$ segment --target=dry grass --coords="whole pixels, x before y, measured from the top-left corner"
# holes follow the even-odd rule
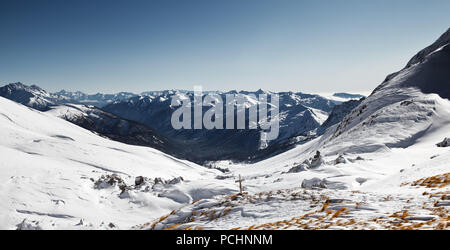
[[[288,189],[252,194],[244,193],[220,197],[216,206],[203,208],[199,205],[192,205],[191,215],[167,224],[167,218],[179,212],[175,210],[169,214],[158,219],[150,227],[148,223],[144,224],[143,228],[162,229],[159,223],[164,222],[165,230],[203,230],[198,225],[209,225],[214,225],[216,220],[231,214],[234,210],[238,211],[241,206],[250,203],[279,202],[286,202],[294,200],[305,202],[306,207],[311,206],[310,212],[290,218],[259,224],[236,227],[231,230],[260,230],[305,229],[352,229],[375,230],[379,229],[398,230],[448,229],[450,223],[449,210],[445,204],[449,199],[449,192],[444,189],[438,190],[431,190],[423,193],[424,197],[404,197],[400,198],[394,195],[378,196],[376,200],[367,201],[359,192],[351,192],[357,195],[358,200],[338,199],[332,199],[319,192],[301,189]],[[387,209],[383,212],[375,212],[372,217],[368,216],[365,207],[360,206],[365,203],[370,207],[370,202],[386,202],[386,207],[391,207],[390,203],[396,204],[402,201],[404,205],[395,212]],[[429,187],[439,187],[447,182],[448,174],[425,178],[415,181],[413,185]],[[360,217],[361,213],[366,214]],[[431,219],[422,219],[428,217]]]
[[[448,186],[450,183],[450,173],[446,173],[444,174],[436,175],[431,177],[423,178],[415,181],[410,185],[415,186],[424,186],[428,188],[442,188]]]

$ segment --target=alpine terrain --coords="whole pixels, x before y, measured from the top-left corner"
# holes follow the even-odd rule
[[[334,95],[342,101],[315,95],[291,92],[280,93],[279,117],[280,135],[277,140],[260,143],[259,130],[175,130],[170,125],[170,118],[174,109],[170,104],[172,95],[182,95],[191,98],[193,93],[188,91],[165,91],[136,94],[124,93],[113,95],[98,94],[94,97],[77,92],[49,93],[34,85],[10,84],[0,89],[0,156],[0,229],[315,229],[448,229],[450,198],[450,28],[438,40],[415,55],[402,70],[389,75],[368,97],[342,93]],[[252,95],[265,92],[260,90],[255,92],[240,92],[246,99],[246,108],[257,103]]]

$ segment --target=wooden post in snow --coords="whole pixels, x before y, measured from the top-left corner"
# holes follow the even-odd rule
[[[235,181],[236,183],[239,182],[239,186],[240,192],[239,194],[242,194],[243,192],[242,181],[244,180],[241,179],[241,175],[239,175],[239,180]]]

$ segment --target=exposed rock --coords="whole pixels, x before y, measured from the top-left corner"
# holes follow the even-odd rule
[[[181,177],[176,177],[170,180],[163,180],[162,178],[158,177],[154,179],[154,185],[159,184],[168,184],[173,185],[181,182],[184,181],[184,178],[180,176]]]
[[[139,176],[135,178],[135,185],[138,186],[144,183],[145,182],[145,178],[143,176]]]
[[[162,184],[165,182],[161,179],[163,178],[158,177],[154,179],[154,183],[155,185],[161,183]]]
[[[308,167],[309,166],[305,164],[302,164],[295,166],[290,169],[287,173],[296,173],[304,171],[306,171]]]
[[[367,179],[366,178],[358,177],[355,179],[356,181],[357,182],[361,185],[367,181]]]
[[[304,188],[308,189],[319,188],[327,188],[327,183],[326,179],[314,178],[310,179],[304,179],[302,182],[301,187]]]
[[[353,163],[357,161],[362,161],[365,159],[359,156],[357,158],[353,159],[349,159],[347,160]]]
[[[281,178],[277,178],[277,179],[272,182],[274,183],[280,182],[284,179]]]
[[[115,174],[110,174],[112,175],[103,175],[94,183],[94,187],[97,189],[102,189],[106,188],[120,184],[122,184],[124,183],[122,179],[119,175]]]
[[[84,220],[82,219],[80,219],[79,223],[75,224],[75,226],[80,226],[84,225]]]
[[[316,151],[316,152],[315,156],[311,159],[311,162],[309,166],[310,168],[314,168],[318,167],[324,163],[324,160],[321,155],[320,151]]]
[[[220,180],[228,179],[233,177],[233,175],[219,175],[214,178]]]
[[[16,230],[42,230],[42,228],[40,226],[38,221],[29,221],[26,219],[25,218],[22,222],[16,225]]]
[[[181,177],[177,177],[173,179],[166,182],[168,184],[169,184],[173,185],[181,182],[184,181],[183,177],[179,176]]]
[[[445,138],[442,142],[435,144],[439,147],[449,147],[450,145],[450,138]]]
[[[341,155],[340,155],[335,159],[334,164],[336,165],[340,164],[347,163],[347,160]]]
[[[123,183],[121,183],[118,185],[120,190],[121,190],[121,194],[122,194],[127,191],[130,190],[130,186],[129,188],[126,184]]]

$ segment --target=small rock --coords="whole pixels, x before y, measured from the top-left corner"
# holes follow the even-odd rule
[[[367,181],[367,180],[368,179],[359,177],[355,179],[356,181],[357,182],[361,185]]]
[[[317,188],[327,188],[327,183],[326,179],[313,178],[311,179],[304,179],[302,182],[301,187],[304,188],[310,189]]]
[[[144,183],[145,181],[145,180],[143,176],[139,176],[135,178],[135,185],[138,186]]]
[[[336,165],[340,164],[347,163],[347,160],[341,155],[340,155],[335,159],[334,164]]]
[[[162,179],[158,177],[159,178],[155,178],[154,181],[154,183],[155,185],[159,183],[163,184],[164,183]]]
[[[39,226],[39,222],[37,221],[27,221],[25,218],[22,222],[16,225],[16,230],[41,230],[43,229]]]
[[[82,226],[84,223],[83,219],[80,219],[79,223],[78,223],[74,226]]]
[[[445,138],[442,142],[435,144],[439,147],[449,147],[450,145],[450,138]]]
[[[98,189],[100,189],[107,188],[111,186],[115,186],[117,184],[122,184],[123,182],[122,178],[116,174],[111,174],[113,175],[103,175],[94,183],[94,187]]]
[[[281,178],[279,178],[275,180],[272,182],[274,183],[280,182],[284,179]]]
[[[120,184],[119,185],[119,189],[121,190],[120,197],[124,198],[121,196],[127,197],[129,197],[125,195],[127,195],[129,190],[130,190],[130,186],[129,188],[126,184],[122,183]]]
[[[300,164],[300,165],[295,166],[290,169],[287,173],[296,173],[304,171],[306,171],[308,166],[304,164]]]
[[[173,185],[181,182],[184,181],[183,177],[177,177],[173,179],[168,181],[167,184],[169,184]]]
[[[318,167],[324,163],[324,161],[321,155],[320,151],[316,151],[316,153],[314,157],[313,157],[309,166],[310,168],[314,168]]]

